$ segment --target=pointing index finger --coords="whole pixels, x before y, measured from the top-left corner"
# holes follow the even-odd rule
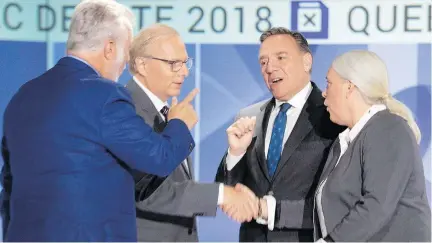
[[[195,97],[198,93],[200,91],[196,88],[194,89],[183,99],[182,103],[190,103]]]

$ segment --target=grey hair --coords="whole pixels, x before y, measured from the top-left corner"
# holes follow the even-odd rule
[[[93,50],[97,50],[101,48],[105,40],[109,38],[114,40],[125,39],[124,33],[124,29],[132,31],[134,23],[134,16],[131,10],[127,7],[113,0],[82,0],[75,8],[71,21],[69,34],[67,42],[67,50],[72,51]]]
[[[135,37],[133,41],[129,52],[130,56],[129,63],[129,69],[132,75],[137,74],[136,59],[145,55],[150,55],[149,50],[150,45],[154,43],[161,38],[169,36],[177,35],[178,37],[179,33],[175,29],[167,25],[158,23],[150,26],[146,28],[141,30]]]
[[[370,51],[362,50],[354,50],[345,53],[337,57],[332,63],[332,67],[342,78],[351,82],[357,87],[366,103],[371,105],[376,104],[385,104],[389,111],[403,118],[408,124],[413,132],[418,143],[420,142],[421,136],[420,130],[414,119],[412,113],[408,107],[393,97],[389,92],[389,85],[387,68],[383,60],[376,54]]]
[[[284,27],[274,27],[262,33],[260,37],[260,41],[261,43],[265,41],[268,37],[276,35],[287,35],[291,36],[295,40],[298,45],[299,49],[303,52],[304,52],[308,53],[312,55],[312,53],[309,47],[308,41],[306,39],[300,32],[292,31]]]

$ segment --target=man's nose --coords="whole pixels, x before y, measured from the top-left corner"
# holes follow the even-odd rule
[[[187,64],[183,64],[180,70],[178,71],[179,75],[181,75],[185,77],[187,77],[189,74],[189,70],[186,65]]]
[[[269,60],[266,67],[266,73],[270,74],[277,69],[277,64],[276,66],[274,62]]]

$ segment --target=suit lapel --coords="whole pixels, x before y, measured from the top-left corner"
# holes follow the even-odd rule
[[[186,171],[188,176],[189,176],[190,179],[194,180],[193,167],[192,161],[190,157],[188,157],[187,160],[187,162],[189,170],[188,170],[185,168]]]
[[[340,155],[340,147],[339,138],[337,138],[332,145],[330,149],[330,152],[326,161],[322,174],[320,178],[320,181],[323,180],[328,177],[329,173],[330,174],[338,160]]]
[[[279,162],[274,176],[272,179],[273,180],[275,179],[282,169],[287,163],[295,150],[310,131],[312,130],[313,126],[309,120],[308,121],[309,114],[307,111],[303,110],[300,115],[288,139],[284,146],[282,154]],[[293,165],[299,161],[293,161],[292,164],[293,168],[295,166]]]
[[[290,168],[295,168],[295,163],[301,163],[301,161],[297,160],[290,161],[290,157],[291,157],[293,153],[302,142],[305,137],[310,133],[314,126],[314,125],[318,123],[321,116],[322,110],[316,108],[323,105],[323,99],[319,90],[313,82],[312,84],[313,88],[310,95],[303,108],[297,121],[288,139],[284,146],[282,154],[276,170],[275,174],[272,179],[272,182],[282,170],[285,165],[290,164]]]
[[[138,113],[156,132],[161,133],[164,129],[166,127],[166,123],[159,112],[156,108],[151,100],[148,96],[136,83],[132,78],[127,84],[126,87],[131,93],[132,98],[134,102]],[[189,179],[191,179],[191,172],[185,166],[184,161],[181,164],[182,169]],[[187,159],[189,168],[190,170],[192,169],[189,156]]]
[[[270,179],[269,174],[267,166],[267,161],[265,155],[265,137],[268,124],[268,120],[270,115],[270,113],[275,103],[274,98],[264,104],[260,109],[261,110],[259,114],[256,119],[256,127],[255,131],[256,135],[256,144],[254,147],[255,152],[258,160],[258,163],[263,173],[268,181],[270,182],[271,178]]]
[[[136,83],[132,78],[127,84],[126,87],[130,92],[138,113],[142,117],[145,119],[146,123],[155,128],[161,132],[165,126],[164,121],[162,117],[148,96]]]

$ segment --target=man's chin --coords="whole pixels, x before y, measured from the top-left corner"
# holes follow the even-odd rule
[[[173,91],[169,93],[169,97],[177,97],[177,99],[180,95],[180,90],[176,91]]]
[[[284,94],[277,92],[272,92],[273,97],[278,100],[284,100],[284,97],[288,96],[286,95],[288,94]]]

